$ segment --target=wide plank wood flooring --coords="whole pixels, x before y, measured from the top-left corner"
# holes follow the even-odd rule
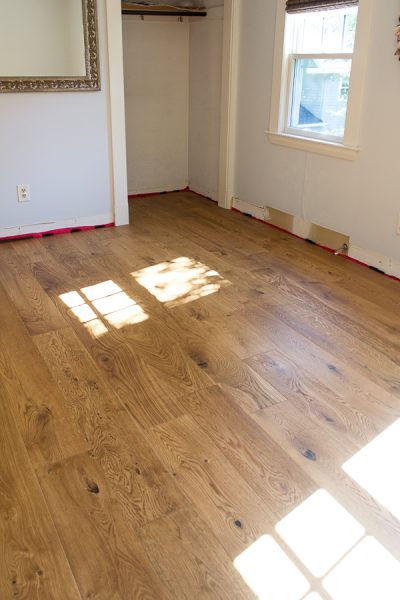
[[[130,226],[0,244],[0,600],[195,600],[199,599],[328,600],[394,600],[400,597],[400,284],[239,214],[226,211],[190,192],[181,192],[133,200]]]

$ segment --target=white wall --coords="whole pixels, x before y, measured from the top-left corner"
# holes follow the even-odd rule
[[[189,115],[189,185],[192,190],[216,200],[218,191],[219,165],[221,89],[223,28],[223,7],[209,9],[207,18],[190,18],[190,58]]]
[[[369,56],[364,57],[368,62],[368,75],[362,112],[362,134],[360,155],[355,162],[351,162],[273,145],[264,133],[268,128],[271,94],[276,0],[252,0],[244,3],[241,20],[238,129],[237,134],[235,195],[248,202],[274,207],[331,229],[350,235],[353,244],[378,254],[400,259],[400,236],[395,235],[400,212],[399,157],[400,122],[399,117],[400,95],[400,63],[394,58],[395,42],[393,28],[397,21],[399,12],[399,0],[376,2]]]
[[[0,94],[0,236],[45,230],[63,226],[106,223],[113,220],[112,196],[110,166],[109,98],[106,29],[105,0],[99,0],[99,27],[102,92],[32,93]],[[17,203],[16,184],[30,184],[32,197],[29,203]]]
[[[189,24],[187,19],[180,23],[176,17],[145,17],[143,21],[137,16],[128,15],[123,17],[125,89],[128,168],[128,189],[130,194],[134,194],[181,189],[188,185],[188,106],[189,84]]]

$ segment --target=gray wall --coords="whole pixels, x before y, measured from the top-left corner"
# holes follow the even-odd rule
[[[0,236],[20,233],[10,227],[29,226],[20,232],[51,229],[52,225],[33,226],[38,223],[51,221],[60,226],[64,224],[95,224],[113,220],[109,149],[110,140],[108,103],[109,99],[108,80],[107,45],[105,26],[105,0],[99,0],[99,27],[102,92],[0,94]],[[31,203],[17,204],[16,184],[31,184]]]

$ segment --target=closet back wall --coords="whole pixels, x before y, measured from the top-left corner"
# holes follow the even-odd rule
[[[176,17],[143,17],[130,15],[123,17],[124,60],[128,167],[128,189],[130,194],[135,194],[184,189],[188,184],[188,154],[189,36],[189,24],[186,18],[180,23]]]

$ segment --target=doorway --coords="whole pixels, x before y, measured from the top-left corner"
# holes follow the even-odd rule
[[[232,154],[229,150],[229,141],[232,136],[233,113],[231,109],[234,104],[232,68],[234,61],[234,10],[240,0],[225,0],[225,6],[211,6],[204,17],[159,15],[121,15],[120,6],[117,12],[114,0],[107,0],[110,59],[110,106],[113,142],[114,187],[116,224],[128,223],[127,195],[161,192],[189,187],[195,191],[216,201],[225,208],[230,208],[232,196]],[[211,1],[211,4],[221,4],[222,0]],[[126,148],[127,162],[124,156]]]

